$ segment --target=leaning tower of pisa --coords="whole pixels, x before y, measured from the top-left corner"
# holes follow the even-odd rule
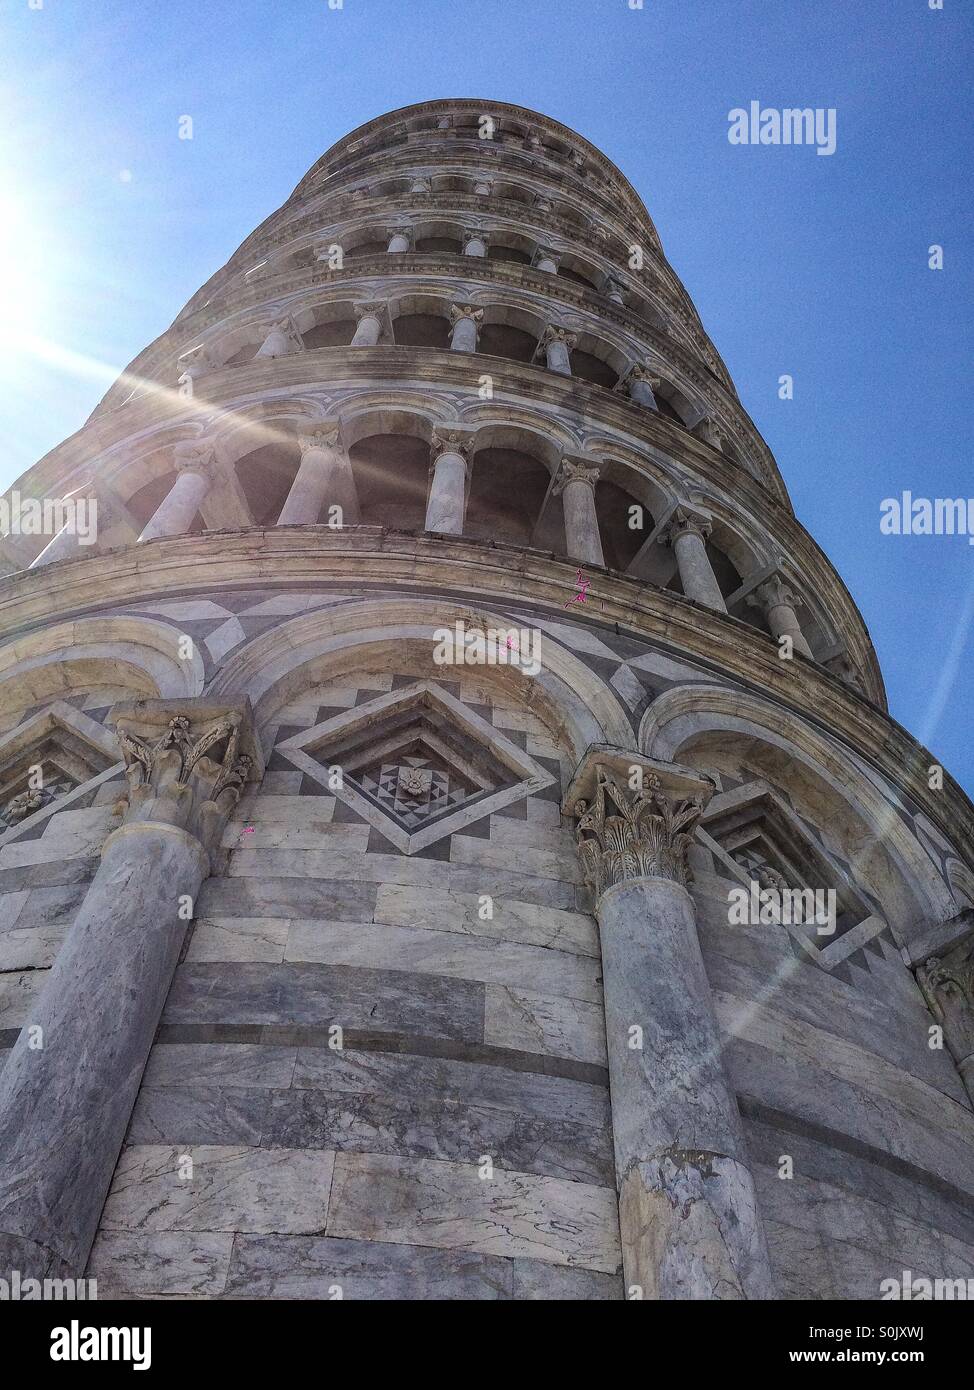
[[[374,119],[334,146],[114,384],[87,423],[19,479],[19,515],[60,514],[53,537],[12,524],[0,547],[0,1276],[97,1279],[101,1298],[876,1299],[886,1278],[974,1275],[973,806],[886,709],[882,679],[864,621],[829,561],[794,516],[784,484],[630,183],[598,150],[563,125],[514,105],[458,99],[426,103]],[[94,503],[98,538],[78,527],[79,504]]]

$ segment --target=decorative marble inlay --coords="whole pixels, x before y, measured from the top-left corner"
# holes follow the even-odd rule
[[[480,818],[550,784],[554,778],[507,737],[431,681],[392,691],[280,742],[274,750],[352,808],[398,848],[409,854],[454,832]]]

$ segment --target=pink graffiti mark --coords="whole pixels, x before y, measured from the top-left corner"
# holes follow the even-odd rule
[[[591,580],[583,575],[581,570],[577,569],[576,587],[579,591],[564,605],[565,609],[575,603],[584,603],[586,599],[588,586],[590,586]]]
[[[518,644],[515,638],[509,635],[506,645],[508,649],[512,648],[517,648]]]

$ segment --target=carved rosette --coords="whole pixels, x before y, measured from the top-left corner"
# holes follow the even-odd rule
[[[585,879],[597,902],[606,889],[620,882],[646,877],[668,878],[686,887],[690,879],[688,851],[696,825],[705,807],[702,796],[676,801],[664,793],[660,779],[652,773],[644,777],[642,789],[629,790],[603,768],[598,768],[594,801],[575,803],[577,845]]]
[[[11,828],[42,809],[60,796],[71,790],[71,783],[48,784],[36,789],[29,788],[15,796],[0,810],[0,830]]]
[[[224,827],[254,767],[254,759],[240,750],[244,718],[239,711],[231,710],[219,717],[197,722],[182,713],[172,716],[160,737],[146,737],[146,725],[136,718],[118,718],[115,732],[125,763],[128,792],[124,824],[158,822],[175,826],[197,837],[207,850],[217,846]]]
[[[917,969],[917,979],[933,1015],[943,1027],[944,1039],[970,1091],[974,1082],[974,942],[970,940],[943,958],[931,957]]]

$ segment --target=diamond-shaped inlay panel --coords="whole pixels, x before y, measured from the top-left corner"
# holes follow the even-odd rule
[[[411,853],[512,802],[552,784],[553,776],[498,730],[439,687],[429,682],[419,682],[336,716],[278,743],[276,752],[351,806],[403,852]]]

